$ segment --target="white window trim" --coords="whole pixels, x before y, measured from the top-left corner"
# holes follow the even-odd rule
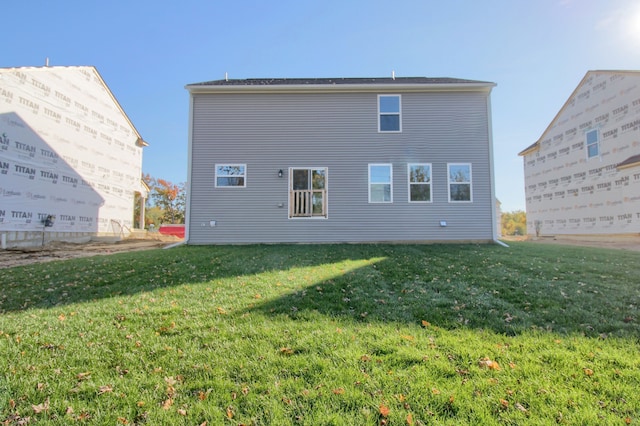
[[[378,125],[377,123],[378,133],[402,133],[402,96],[399,94],[379,94],[377,97],[377,107],[378,113],[377,117]],[[398,97],[399,101],[399,109],[398,113],[382,113],[380,110],[380,97]],[[381,125],[380,121],[381,115],[399,115],[399,130],[381,130]]]
[[[368,202],[371,204],[393,204],[393,163],[368,163]],[[389,184],[390,186],[390,201],[371,201],[371,184],[372,186],[371,177],[371,166],[388,166],[390,169],[390,180]],[[373,182],[378,184],[380,182]]]
[[[473,203],[473,180],[472,163],[447,163],[447,177],[448,203]],[[470,191],[470,200],[451,200],[451,184],[460,183],[467,184],[467,182],[451,182],[450,177],[450,166],[469,166],[469,173],[470,181],[468,182]]]
[[[584,135],[585,139],[585,148],[587,160],[590,160],[595,158],[599,158],[601,157],[600,152],[601,152],[600,141],[600,132],[596,129],[592,129],[587,131],[586,131]],[[595,131],[597,135],[597,139],[595,143],[593,144],[588,144],[588,134]],[[592,145],[596,145],[597,149],[597,154],[593,156],[589,156],[589,146],[591,146]]]
[[[246,164],[234,163],[218,163],[214,165],[214,184],[215,188],[228,189],[246,188],[247,184],[247,168]],[[217,181],[218,177],[244,177],[244,184],[242,185],[233,186],[225,185],[219,186]],[[235,167],[244,167],[244,175],[218,175],[218,167],[222,166]]]
[[[409,203],[426,204],[433,202],[433,182],[432,171],[433,171],[431,163],[407,163],[407,194]],[[430,197],[429,201],[411,201],[411,184],[416,185],[430,185]],[[411,182],[411,166],[429,166],[429,182]]]

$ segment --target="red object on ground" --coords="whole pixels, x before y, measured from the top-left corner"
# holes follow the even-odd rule
[[[171,235],[176,236],[180,238],[185,238],[185,224],[170,224],[168,225],[161,225],[159,229],[159,233],[166,235]]]

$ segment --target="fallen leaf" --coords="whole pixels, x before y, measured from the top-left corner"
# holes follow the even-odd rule
[[[593,370],[588,368],[584,368],[583,370],[585,375],[590,376],[591,376],[595,373],[594,372]]]
[[[402,338],[407,340],[412,341],[414,340],[414,337],[410,335],[401,335]]]
[[[32,408],[35,414],[38,414],[44,411],[46,411],[45,412],[49,410],[49,398],[46,398],[48,399],[44,402],[40,404],[36,405],[32,405]]]
[[[379,407],[379,412],[382,417],[388,417],[390,410],[389,408],[382,404]]]
[[[99,391],[98,394],[101,394],[113,392],[113,389],[111,385],[105,385],[99,387]]]
[[[519,403],[515,403],[514,405],[516,409],[520,410],[522,412],[526,413],[528,411],[523,405]]]
[[[345,389],[343,388],[335,388],[337,389],[333,389],[333,393],[337,395],[340,395],[345,393]]]
[[[117,421],[120,423],[124,425],[128,425],[129,423],[128,419],[127,419],[123,417],[119,417],[118,416]]]
[[[489,358],[485,357],[478,362],[479,366],[479,367],[494,370],[500,370],[500,368],[499,364],[495,361],[490,360]]]
[[[406,419],[406,421],[407,425],[412,426],[414,425],[414,420],[413,422],[412,414],[410,413],[408,413]]]
[[[294,352],[291,348],[287,347],[284,347],[280,348],[280,353],[284,355],[292,355]]]
[[[182,409],[178,409],[177,411],[179,415],[186,416],[187,414],[186,410]]]
[[[90,372],[84,372],[76,375],[76,378],[80,381],[86,380],[90,378],[91,374]]]
[[[422,320],[421,323],[423,327],[429,327],[431,325],[428,321],[424,320]]]
[[[172,405],[173,405],[173,401],[171,398],[167,398],[162,404],[162,408],[165,410],[169,410]]]
[[[509,404],[509,402],[503,399],[500,399],[500,403],[503,408],[507,408]]]
[[[228,419],[232,419],[234,417],[234,413],[233,412],[232,407],[227,407],[226,411],[226,415]]]
[[[206,399],[207,398],[207,394],[205,392],[201,391],[198,394],[198,399],[202,401]]]
[[[226,312],[224,308],[220,307],[217,308],[218,313],[222,315],[226,314]]]

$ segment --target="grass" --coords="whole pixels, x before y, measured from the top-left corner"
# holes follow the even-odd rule
[[[453,425],[640,424],[640,253],[514,242],[511,247],[464,245],[308,245],[185,247],[70,260],[0,270],[0,424],[279,425]]]

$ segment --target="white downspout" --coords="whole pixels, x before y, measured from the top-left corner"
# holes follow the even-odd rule
[[[190,238],[190,215],[191,193],[192,159],[193,119],[193,110],[194,100],[193,93],[187,88],[189,91],[189,99],[188,144],[188,167],[187,171],[186,194],[185,219],[185,234],[184,243],[188,245]]]
[[[491,180],[490,191],[490,198],[492,230],[492,236],[493,242],[504,247],[510,247],[505,243],[499,240],[498,241],[497,226],[496,208],[495,179],[494,158],[493,145],[492,117],[491,106],[490,91],[487,97],[488,139],[489,143],[489,164]]]

